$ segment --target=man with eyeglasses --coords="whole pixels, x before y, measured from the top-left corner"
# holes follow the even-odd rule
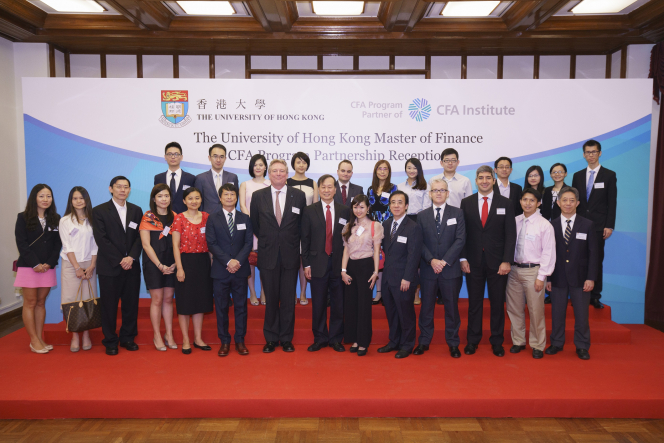
[[[435,176],[431,179],[442,179],[447,183],[449,194],[447,198],[447,204],[459,208],[462,200],[472,194],[472,188],[470,180],[464,176],[455,172],[459,164],[459,154],[454,148],[448,148],[442,151],[440,164],[444,169],[443,173]]]
[[[168,171],[155,175],[154,180],[154,185],[162,183],[169,185],[171,192],[171,196],[172,210],[177,214],[187,211],[186,206],[183,201],[183,191],[195,184],[195,176],[182,170],[180,166],[183,157],[181,145],[176,142],[169,142],[165,148],[165,159],[168,165]]]
[[[222,206],[218,196],[219,189],[226,183],[232,183],[239,189],[238,182],[238,178],[236,174],[223,170],[224,164],[226,160],[226,148],[220,144],[214,144],[209,149],[209,154],[208,158],[211,164],[211,169],[196,176],[195,186],[202,194],[202,204],[199,210],[206,212],[211,215],[221,211]]]
[[[512,160],[507,157],[499,157],[494,164],[494,169],[497,178],[496,183],[494,186],[494,192],[498,193],[504,197],[509,198],[513,203],[515,212],[515,216],[521,215],[523,211],[521,207],[520,200],[522,189],[520,185],[509,181],[509,178],[512,172]]]
[[[597,277],[591,294],[590,305],[600,309],[605,306],[600,302],[603,279],[603,265],[605,241],[611,236],[615,227],[617,200],[617,178],[615,172],[600,165],[599,160],[602,154],[600,142],[593,140],[588,140],[583,146],[584,157],[589,166],[574,174],[572,186],[578,190],[580,203],[578,207],[578,214],[593,221],[599,247],[599,267]]]

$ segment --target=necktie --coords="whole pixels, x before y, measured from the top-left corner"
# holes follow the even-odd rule
[[[342,185],[342,203],[345,205],[347,201],[347,198],[346,185]]]
[[[330,209],[330,205],[327,205],[326,218],[326,237],[325,252],[329,257],[332,253],[333,249],[332,240],[333,236],[332,229],[332,215]]]
[[[481,217],[482,226],[484,227],[486,223],[488,216],[488,197],[483,197],[484,201],[482,208]]]
[[[393,240],[395,234],[397,229],[398,225],[396,221],[394,221],[390,236],[391,236],[391,240]]]
[[[516,248],[515,261],[518,263],[522,263],[525,261],[524,257],[525,253],[524,248],[525,250],[525,238],[527,234],[526,232],[527,228],[526,225],[526,221],[524,220],[518,235]]]
[[[594,181],[594,177],[595,171],[590,170],[590,176],[587,185],[586,195],[587,201],[589,198],[593,187]]]
[[[275,215],[278,225],[280,226],[282,219],[282,215],[279,198],[279,195],[281,191],[276,191],[275,213]]]
[[[231,212],[229,212],[228,217],[228,226],[231,237],[233,236],[234,230],[234,223],[233,216]]]
[[[436,208],[437,213],[435,218],[437,231],[437,235],[440,235],[441,222],[440,213],[441,208]]]
[[[176,186],[175,177],[176,173],[174,172],[171,173],[170,187],[172,198],[174,198],[177,190]]]
[[[571,235],[571,228],[570,226],[571,220],[566,220],[567,226],[565,230],[564,236],[565,244],[568,246]]]
[[[220,174],[216,174],[215,177],[215,186],[218,193],[220,186],[221,188],[221,181]]]

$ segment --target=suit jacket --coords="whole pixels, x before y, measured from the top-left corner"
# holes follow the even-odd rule
[[[325,206],[323,202],[319,201],[305,208],[302,215],[302,230],[301,234],[302,256],[302,263],[303,267],[311,266],[312,277],[324,277],[328,264],[328,256],[325,251],[326,235]],[[342,204],[333,202],[334,208],[334,218],[332,226],[333,240],[332,238],[333,271],[334,275],[340,275],[344,247],[341,234],[350,217],[350,209]]]
[[[234,231],[232,237],[228,225],[228,221],[223,210],[209,216],[206,225],[206,239],[209,251],[213,254],[213,261],[211,271],[211,277],[223,281],[228,281],[234,276],[246,279],[251,273],[248,258],[253,246],[253,232],[251,220],[248,215],[236,210],[234,218]],[[227,264],[232,259],[239,260],[241,267],[234,275],[227,270]],[[244,224],[244,229],[239,228]]]
[[[400,286],[401,280],[405,280],[411,283],[410,290],[419,284],[419,274],[417,273],[422,252],[422,232],[420,226],[414,221],[407,216],[404,216],[394,236],[394,241],[391,241],[390,235],[393,221],[393,216],[383,222],[383,226],[385,235],[382,241],[382,247],[385,254],[385,259],[383,271],[383,281],[393,286]],[[399,237],[406,238],[406,243],[398,241]]]
[[[572,186],[578,190],[580,199],[580,203],[577,209],[577,213],[593,221],[595,226],[595,230],[601,231],[605,228],[615,229],[615,225],[617,201],[617,180],[615,172],[601,166],[594,181],[594,185],[588,200],[586,198],[586,168],[574,174]],[[596,187],[599,183],[603,183],[605,187],[601,188]]]
[[[441,214],[441,234],[437,234],[435,219],[435,211],[433,206],[418,213],[417,222],[422,231],[423,243],[420,266],[420,278],[434,281],[438,276],[431,267],[430,263],[432,259],[444,260],[447,264],[441,273],[443,278],[450,279],[460,277],[462,274],[459,261],[460,255],[466,240],[466,230],[463,210],[447,204]]]
[[[592,221],[577,214],[572,229],[569,245],[565,245],[563,231],[560,217],[551,221],[554,229],[556,242],[556,263],[554,271],[550,278],[553,287],[583,287],[585,280],[595,281],[598,275],[599,255],[599,247],[596,236],[598,235]],[[585,234],[585,239],[578,238],[576,234]]]
[[[523,210],[520,203],[521,195],[523,190],[522,186],[512,182],[510,182],[510,195],[509,199],[512,201],[514,209],[515,217],[523,213]],[[494,193],[500,194],[500,192],[497,180],[493,187]]]
[[[121,260],[128,256],[134,259],[133,269],[140,269],[139,262],[142,246],[138,230],[143,214],[142,208],[127,201],[126,231],[122,224],[119,214],[112,199],[93,208],[93,236],[98,247],[97,266],[97,274],[107,276],[118,276],[122,270],[120,264]],[[128,227],[132,221],[137,224],[135,228]]]
[[[192,174],[186,172],[182,170],[180,181],[176,193],[172,198],[172,210],[177,214],[187,211],[187,208],[183,201],[183,192],[186,186],[187,188],[195,185],[196,177]],[[162,183],[166,184],[170,186],[170,170],[162,173],[155,175],[154,180],[154,185]]]
[[[218,195],[211,170],[208,170],[196,176],[195,181],[195,186],[202,194],[202,204],[199,210],[207,212],[211,215],[222,210],[222,206]],[[222,173],[222,185],[228,183],[233,183],[239,191],[238,178],[236,174],[223,170]]]
[[[560,216],[561,212],[560,208],[557,203],[553,203],[553,196],[552,194],[553,186],[545,188],[543,195],[542,202],[540,208],[540,212],[543,217],[548,220],[554,219]],[[567,184],[563,184],[563,188],[568,186]]]
[[[478,203],[478,193],[472,195],[463,199],[461,203],[466,225],[466,242],[460,258],[466,258],[471,266],[479,267],[481,263],[483,250],[485,255],[487,266],[491,269],[497,270],[502,262],[513,263],[516,240],[516,225],[513,205],[510,199],[503,197],[498,193],[494,192],[493,199],[485,226],[482,226]],[[499,208],[504,211],[504,215],[496,213]]]
[[[18,214],[17,220],[15,226],[15,235],[17,247],[19,251],[18,267],[28,267],[33,268],[40,264],[48,264],[52,270],[57,266],[62,245],[58,229],[58,223],[53,227],[47,226],[44,230],[38,221],[35,230],[28,230],[23,212]]]
[[[281,189],[287,190],[281,225],[278,224],[274,213],[274,206],[272,196],[272,186],[255,191],[252,196],[250,211],[253,229],[258,241],[258,259],[257,266],[261,269],[275,269],[278,257],[281,257],[282,265],[287,269],[295,269],[300,267],[300,239],[302,212],[306,206],[306,197],[303,191],[287,186]]]
[[[347,188],[347,197],[346,206],[351,207],[352,201],[354,197],[358,195],[363,194],[363,190],[361,186],[353,184],[354,183],[349,182]],[[337,203],[342,204],[342,192],[338,180],[335,183],[336,191],[334,197],[334,201]]]

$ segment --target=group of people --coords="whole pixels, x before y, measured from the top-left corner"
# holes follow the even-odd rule
[[[555,185],[545,188],[542,168],[534,165],[527,170],[524,187],[509,181],[513,161],[503,156],[493,166],[480,166],[474,175],[478,192],[473,194],[470,180],[457,172],[459,153],[451,148],[441,152],[442,173],[426,181],[420,161],[414,157],[405,162],[406,181],[396,185],[391,182],[391,163],[382,159],[375,164],[371,186],[366,191],[351,182],[354,166],[346,159],[339,164],[336,177],[325,173],[315,181],[305,175],[311,163],[306,153],[295,153],[290,163],[295,172],[290,179],[288,162],[255,154],[248,165],[251,179],[238,186],[238,176],[225,170],[226,148],[218,143],[209,148],[210,170],[196,176],[181,170],[182,147],[174,141],[165,146],[166,173],[156,174],[147,212],[127,201],[132,185],[127,177],[115,176],[108,186],[112,199],[93,208],[87,190],[79,185],[70,191],[64,216],[57,215],[51,187],[40,183],[32,189],[24,212],[18,214],[15,233],[20,255],[15,285],[24,289],[23,317],[33,353],[47,353],[54,348],[43,341],[45,298],[56,283],[55,268],[60,257],[62,304],[96,296],[98,274],[105,353],[117,356],[119,347],[135,352],[141,271],[151,298],[150,314],[156,350],[177,349],[172,326],[174,303],[183,337],[182,352],[189,355],[193,348],[210,351],[201,334],[204,314],[215,309],[220,346],[218,356],[228,356],[232,339],[240,356],[250,353],[245,345],[248,303],[265,305],[263,352],[293,351],[295,304],[306,304],[306,284],[310,281],[314,343],[307,350],[313,352],[329,346],[341,353],[349,343],[351,352],[366,356],[372,337],[372,305],[383,303],[389,324],[389,343],[377,349],[380,354],[396,351],[396,359],[426,353],[433,337],[435,304],[445,305],[445,338],[451,357],[460,358],[460,319],[458,301],[465,273],[469,304],[466,355],[475,354],[481,341],[484,294],[488,288],[492,352],[504,357],[505,310],[511,321],[512,354],[526,349],[525,308],[529,308],[531,354],[537,359],[563,351],[568,298],[572,301],[575,319],[574,342],[579,359],[589,359],[589,307],[601,308],[602,270],[605,240],[611,236],[615,223],[617,191],[616,173],[599,165],[602,144],[590,139],[582,147],[588,167],[574,174],[571,187],[566,184],[567,166],[556,162],[549,170]],[[88,331],[72,334],[71,352],[92,347]],[[547,349],[544,304],[552,303],[552,331]],[[234,306],[235,336],[229,334],[229,308]],[[255,290],[255,266],[260,270],[261,294]],[[122,325],[117,332],[117,309],[121,300]],[[189,338],[190,319],[193,323],[194,341]],[[415,307],[421,303],[418,321]]]

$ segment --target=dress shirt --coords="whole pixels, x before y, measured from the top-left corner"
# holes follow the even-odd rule
[[[573,230],[574,225],[576,216],[576,212],[572,217],[568,219],[566,218],[561,213],[561,223],[563,235],[563,237],[567,227],[567,220],[571,220],[571,223],[569,224],[570,228],[570,230]]]
[[[393,218],[393,220],[390,226],[390,234],[391,234],[394,224],[396,223],[397,226],[395,230],[395,235],[398,230],[402,221],[406,218],[406,215],[404,215],[399,219]]]
[[[334,201],[333,199],[331,203],[329,203],[331,215],[332,225],[332,232],[334,233],[335,210],[334,205]],[[323,213],[325,221],[326,223],[327,221],[327,208],[328,204],[321,200]],[[304,268],[310,268],[310,266],[308,266]]]
[[[219,189],[223,184],[223,167],[218,173],[211,169],[212,177],[213,177],[213,181],[215,185],[217,193],[218,193]]]
[[[408,195],[409,201],[408,214],[417,214],[423,210],[426,209],[432,205],[429,193],[430,187],[428,184],[425,190],[416,190],[406,181],[397,185],[397,189],[403,191]]]
[[[539,281],[546,281],[546,278],[551,275],[555,267],[556,257],[556,253],[555,234],[552,225],[537,212],[527,218],[522,214],[516,217],[517,237],[517,244],[515,249],[515,262],[525,264],[530,263],[539,264],[538,277]],[[519,251],[520,243],[523,250]],[[516,260],[517,254],[520,260]]]
[[[595,169],[591,169],[588,165],[586,172],[586,187],[590,179],[590,171],[594,171],[594,178],[595,182],[596,182],[599,170],[600,170],[601,166],[602,165],[598,165]]]
[[[470,180],[466,177],[457,173],[450,179],[445,177],[444,173],[442,173],[433,177],[431,180],[438,179],[444,179],[448,185],[449,194],[446,202],[452,206],[459,207],[462,199],[471,195],[472,193],[472,188]]]
[[[279,191],[280,193],[278,202],[280,206],[282,216],[282,220],[286,214],[284,213],[287,188],[285,184]],[[273,205],[275,205],[276,199],[276,195],[277,189],[274,188],[274,186],[270,186],[272,195]],[[273,212],[276,216],[276,206],[273,206]]]
[[[175,172],[175,185],[176,191],[179,187],[180,182],[182,175],[182,171],[179,167],[176,171],[167,170],[166,175],[166,183],[170,188],[170,182],[172,177],[172,173]]]
[[[123,229],[126,231],[127,222],[126,224],[127,211],[127,205],[125,200],[125,205],[121,206],[113,199],[112,198],[113,203],[115,206],[117,210],[122,223]]]
[[[226,210],[222,207],[222,210],[227,223],[228,223],[228,218],[229,213],[232,214],[232,217],[234,225],[234,231],[237,231],[236,214],[236,210],[234,209],[230,212]],[[232,259],[227,262],[227,267],[228,265]]]
[[[499,178],[497,181],[499,190],[501,195],[504,197],[509,198],[510,196],[510,184],[509,180],[506,186],[504,186],[502,182]]]
[[[60,255],[63,260],[69,261],[68,253],[74,253],[77,263],[91,261],[92,257],[98,255],[98,248],[94,239],[92,227],[88,219],[86,219],[83,224],[79,224],[72,214],[61,218],[59,224],[59,232],[62,243],[62,250]]]
[[[480,219],[481,219],[482,214],[482,210],[484,202],[484,196],[480,193],[478,193],[478,204]],[[491,208],[494,192],[492,191],[491,193],[487,195],[488,199],[487,201],[488,207],[488,212],[489,214]]]
[[[437,208],[441,207],[440,216],[440,220],[441,224],[442,224],[444,213],[447,203],[443,203],[442,206],[431,205],[433,206],[433,212],[434,222],[436,217]]]
[[[377,222],[373,222],[367,217],[364,217],[361,223],[356,222],[352,229],[348,223],[343,231],[349,228],[351,229],[351,234],[348,242],[342,237],[344,245],[348,250],[350,260],[356,260],[373,257],[375,243],[379,244],[376,247],[380,248],[380,244],[384,236],[384,230],[381,223]],[[360,236],[356,235],[357,231],[361,227],[365,229]],[[371,224],[373,223],[374,227],[374,235],[372,239],[371,235]]]

